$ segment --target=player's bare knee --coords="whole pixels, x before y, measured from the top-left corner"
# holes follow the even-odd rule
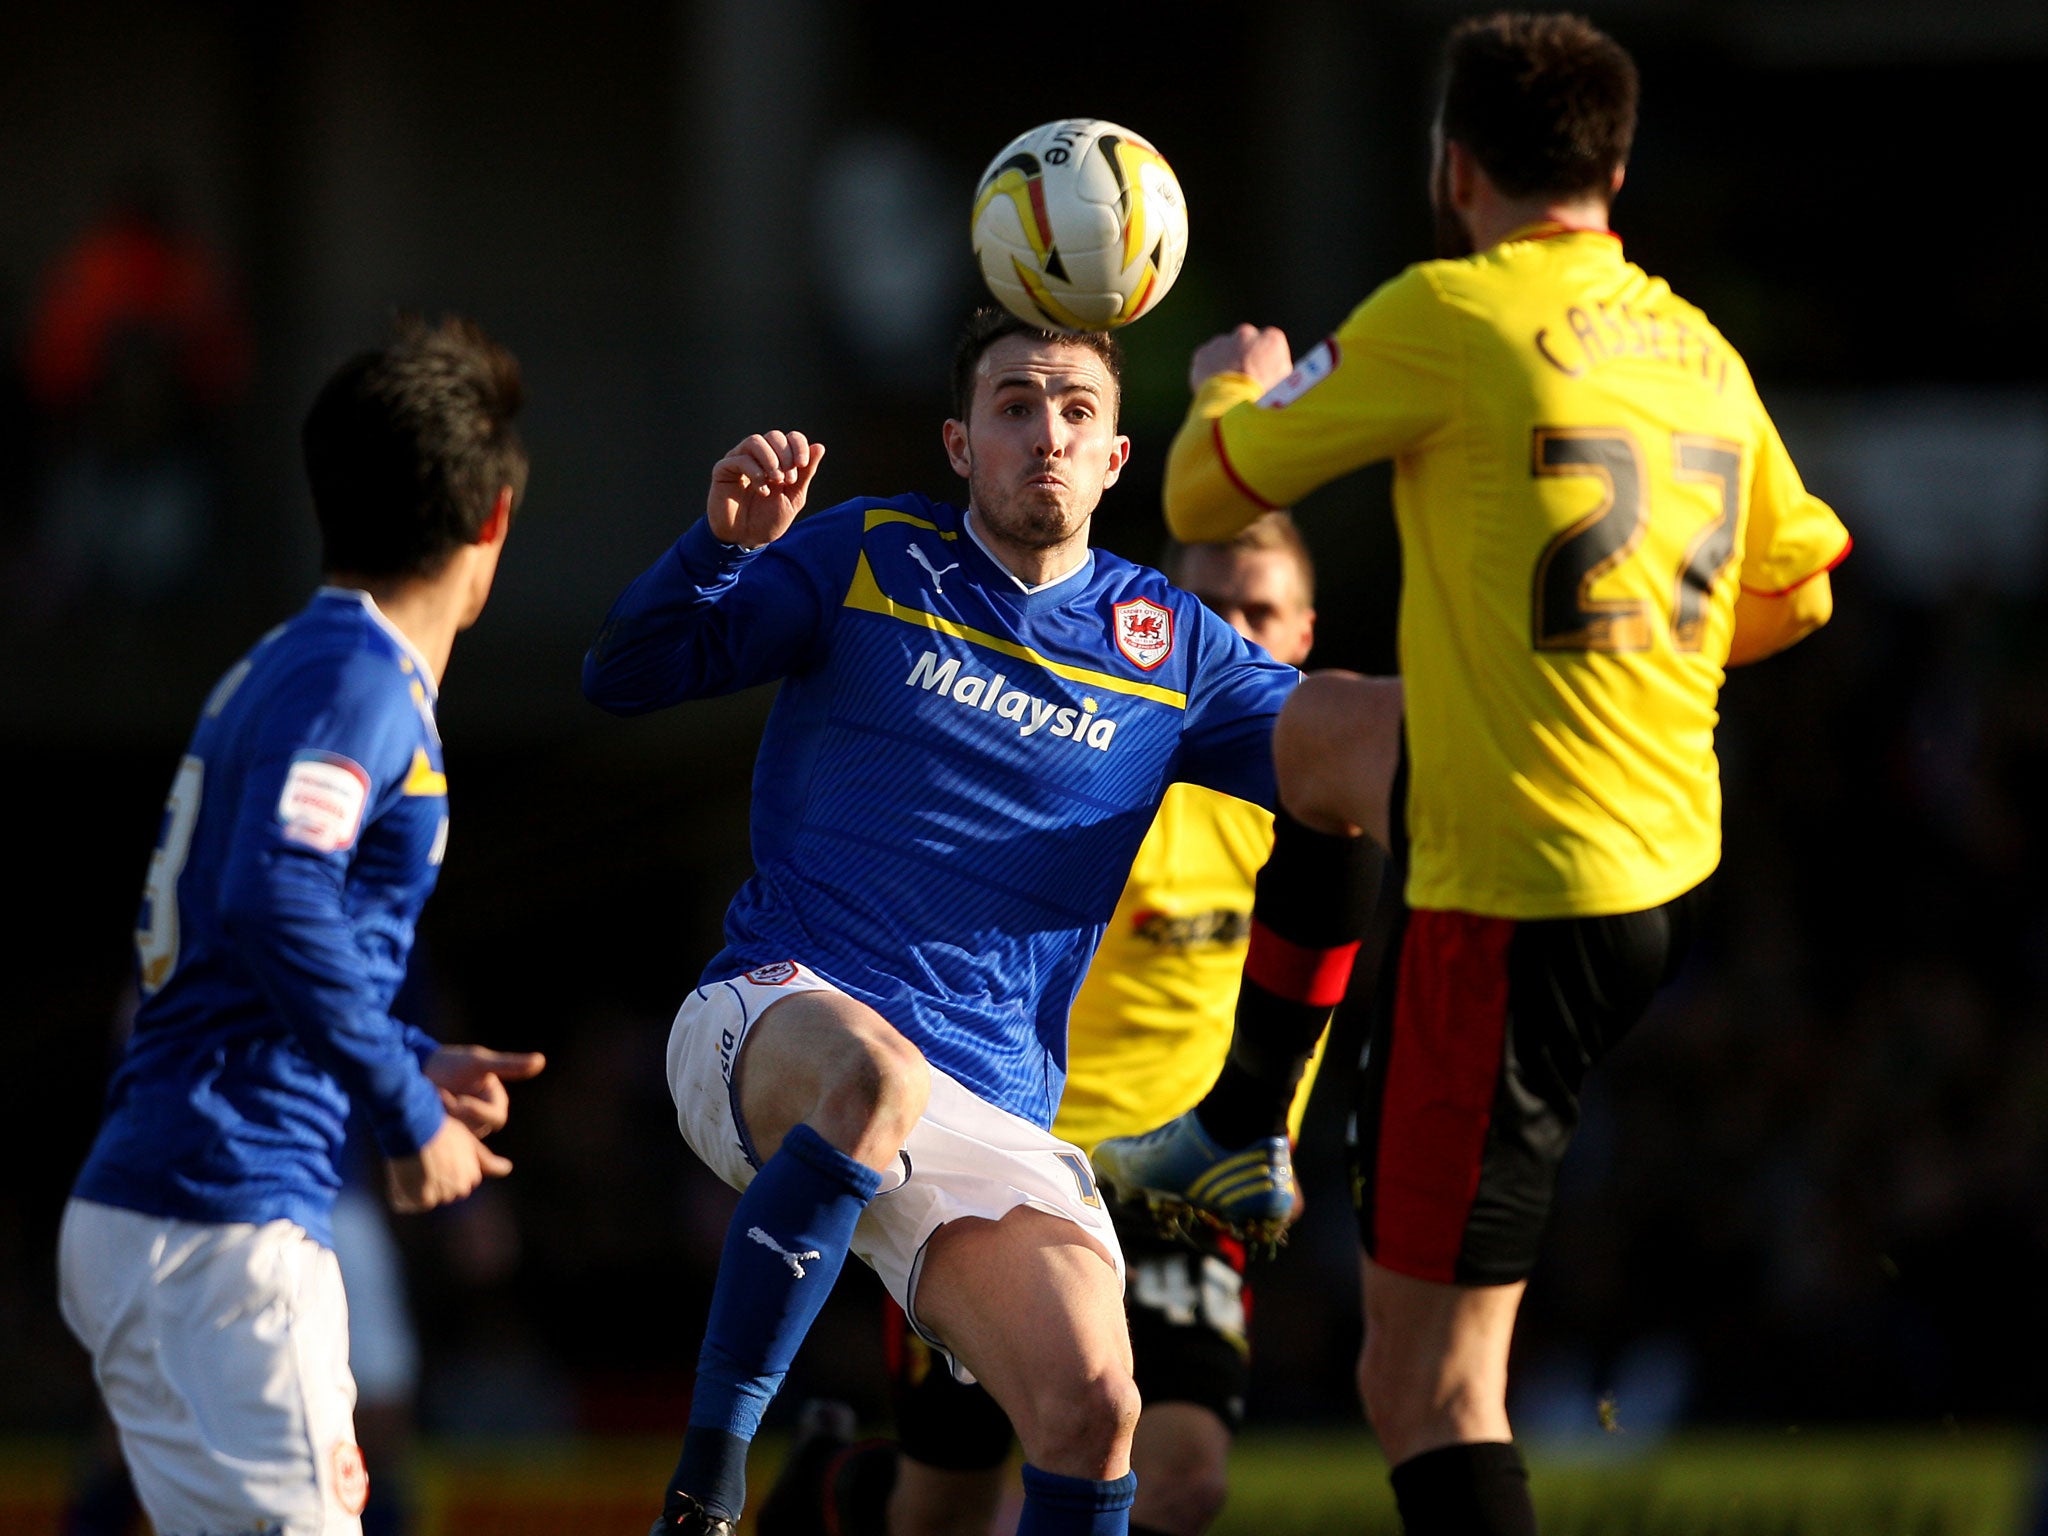
[[[1101,1477],[1106,1467],[1124,1459],[1142,1407],[1136,1384],[1126,1371],[1098,1373],[1080,1380],[1049,1378],[1037,1384],[1030,1406],[1029,1423],[1017,1425],[1028,1459],[1045,1470],[1074,1476]]]
[[[1275,725],[1274,748],[1281,800],[1291,814],[1308,825],[1330,832],[1361,828],[1383,841],[1385,837],[1386,801],[1398,755],[1401,726],[1402,697],[1400,680],[1329,670],[1307,676],[1285,705]]]
[[[1505,1376],[1459,1368],[1456,1364],[1394,1346],[1374,1349],[1370,1336],[1360,1356],[1357,1377],[1361,1400],[1378,1438],[1390,1454],[1405,1454],[1412,1448],[1471,1438],[1494,1438],[1505,1391]]]
[[[855,1033],[842,1053],[821,1096],[817,1117],[836,1126],[857,1129],[862,1136],[901,1144],[924,1111],[930,1094],[930,1072],[922,1054],[904,1038],[887,1027]]]
[[[1361,1401],[1377,1435],[1387,1447],[1404,1443],[1417,1431],[1424,1416],[1422,1409],[1428,1395],[1425,1373],[1416,1369],[1416,1364],[1400,1347],[1378,1343],[1376,1331],[1369,1331],[1357,1363],[1357,1383]]]

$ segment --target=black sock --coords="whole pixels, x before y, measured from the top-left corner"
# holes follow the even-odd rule
[[[1393,1468],[1390,1476],[1406,1536],[1538,1536],[1525,1466],[1514,1444],[1505,1442],[1451,1444],[1411,1458]]]
[[[750,1441],[725,1431],[709,1427],[689,1426],[686,1431],[682,1451],[668,1488],[673,1492],[693,1495],[711,1514],[736,1520],[745,1500],[745,1471]]]
[[[1236,1011],[1233,1040],[1224,1070],[1196,1111],[1200,1124],[1217,1142],[1230,1149],[1286,1132],[1289,1109],[1305,1066],[1345,988],[1378,891],[1381,855],[1369,838],[1316,832],[1281,810],[1276,816],[1274,850],[1257,878],[1250,943]]]

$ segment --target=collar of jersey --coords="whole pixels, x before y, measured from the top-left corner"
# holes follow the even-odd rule
[[[381,610],[370,593],[362,589],[322,584],[316,596],[358,602],[371,619],[400,647],[402,652],[412,663],[430,701],[438,701],[438,688],[432,669],[421,652]]]
[[[996,589],[1019,598],[1058,601],[1069,594],[1061,593],[1055,597],[1047,596],[1077,578],[1084,578],[1093,570],[1094,554],[1092,547],[1073,569],[1049,581],[1033,586],[1025,583],[987,547],[976,530],[968,510],[962,509],[960,516],[962,526],[975,550],[994,570],[999,584]]]
[[[1547,240],[1580,235],[1593,236],[1613,241],[1619,247],[1622,238],[1611,229],[1596,229],[1580,226],[1570,226],[1555,221],[1543,220],[1518,227],[1502,238],[1499,244],[1521,241]]]

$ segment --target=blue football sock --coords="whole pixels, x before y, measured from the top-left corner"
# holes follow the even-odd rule
[[[1027,1464],[1023,1468],[1024,1503],[1016,1536],[1126,1536],[1137,1485],[1136,1473],[1128,1472],[1118,1480],[1098,1481],[1050,1473]]]
[[[699,1500],[713,1513],[737,1520],[745,1498],[745,1456],[764,1414],[843,1265],[855,1224],[882,1181],[879,1173],[834,1148],[806,1124],[793,1128],[742,1195],[725,1238],[698,1367],[683,1451],[670,1486]]]

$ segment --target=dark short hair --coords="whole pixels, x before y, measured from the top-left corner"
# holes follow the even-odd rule
[[[1289,556],[1297,568],[1304,605],[1313,606],[1315,591],[1315,567],[1311,553],[1289,511],[1282,509],[1263,514],[1230,539],[1218,541],[1212,546],[1230,552],[1280,552]],[[1176,585],[1180,583],[1187,552],[1197,546],[1169,539],[1162,561],[1162,570]]]
[[[515,502],[523,495],[528,467],[526,452],[511,423],[524,398],[518,361],[471,320],[452,317],[435,323],[404,316],[388,346],[349,359],[322,388],[301,428],[302,451],[323,544],[322,570],[378,578],[432,577],[461,546],[476,542],[502,487],[511,486]]]
[[[1635,131],[1639,91],[1638,70],[1626,50],[1581,16],[1503,12],[1460,22],[1446,43],[1439,123],[1444,139],[1464,145],[1497,187],[1509,197],[1608,195],[1614,172],[1626,162]]]
[[[994,343],[1011,336],[1026,336],[1039,341],[1082,346],[1096,353],[1106,368],[1116,389],[1115,409],[1120,412],[1122,348],[1110,331],[1072,331],[1046,328],[1020,318],[1006,310],[990,306],[977,309],[963,327],[955,351],[951,380],[953,418],[966,422],[972,408],[976,371],[984,354]]]

